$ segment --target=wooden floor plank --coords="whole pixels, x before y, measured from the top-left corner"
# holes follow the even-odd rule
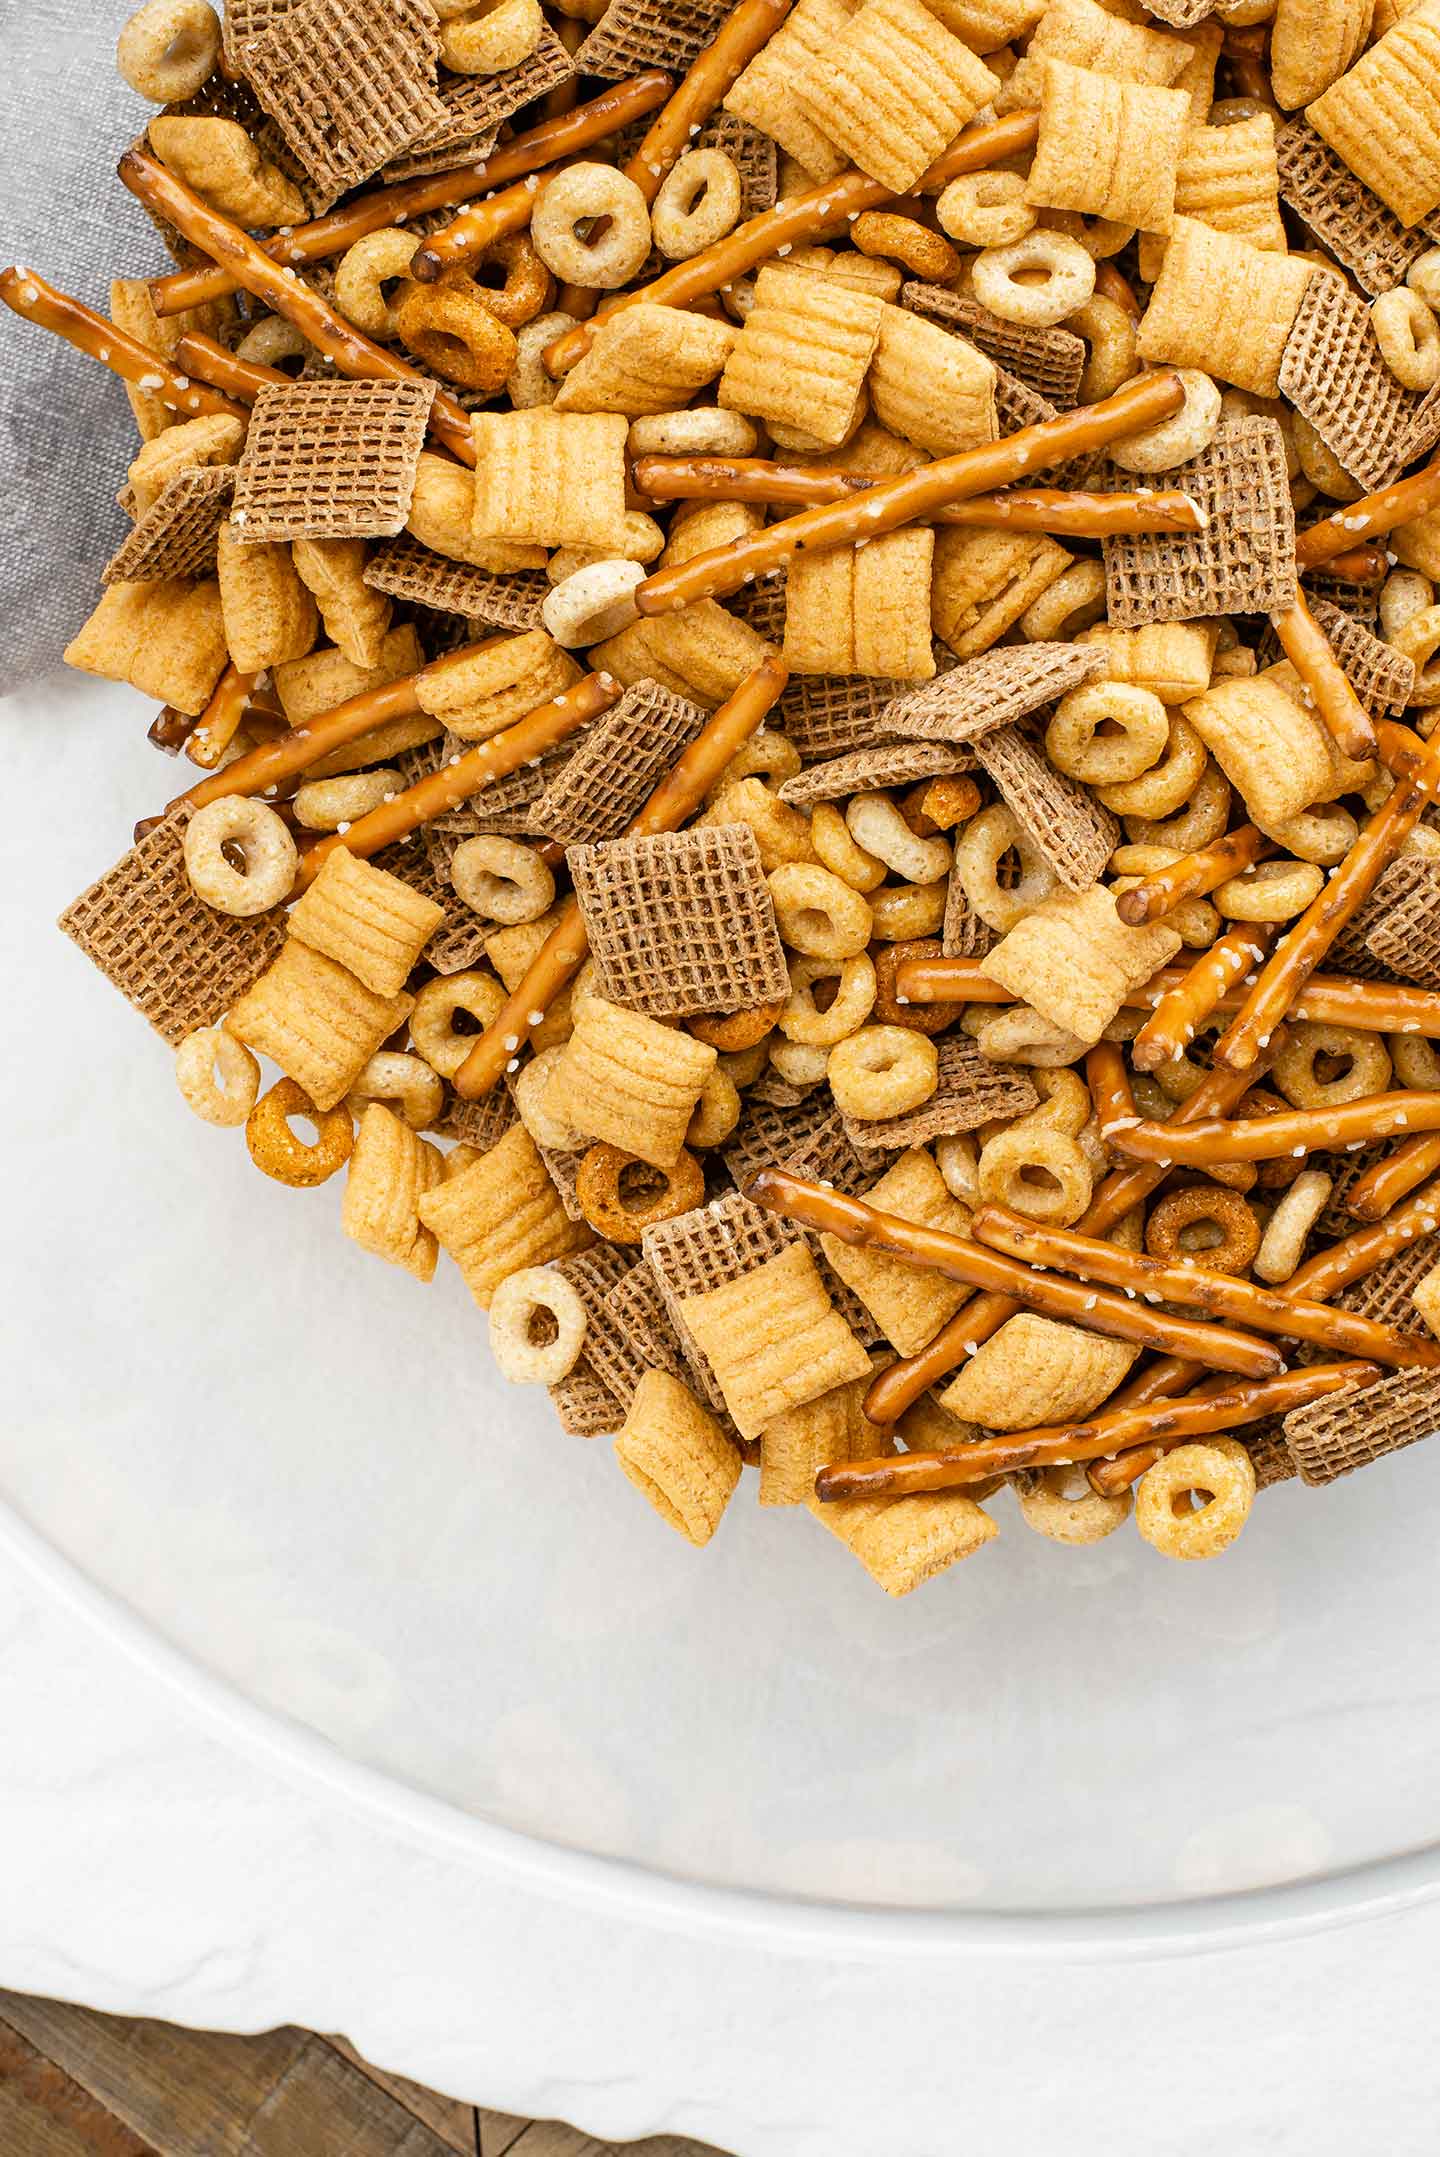
[[[14,2157],[159,2157],[153,2146],[131,2132],[72,2079],[41,2054],[13,2027],[0,2021],[0,2150]]]
[[[724,2157],[724,2153],[687,2139],[663,2136],[622,2144],[600,2142],[579,2130],[559,2122],[537,2122],[530,2125],[512,2146],[511,2157]],[[487,2147],[485,2157],[491,2157]]]
[[[379,2069],[362,2057],[345,2039],[331,2036],[325,2042],[432,2131],[455,2157],[476,2157],[476,2113],[473,2107],[428,2089],[419,2084]],[[527,2123],[522,2120],[514,2123],[517,2134]],[[487,2142],[485,2157],[492,2156]]]

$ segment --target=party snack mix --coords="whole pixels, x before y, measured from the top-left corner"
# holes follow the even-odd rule
[[[1440,1411],[1440,601],[1440,0],[1371,9],[1249,0],[286,0],[147,0],[120,37],[120,70],[156,112],[119,166],[177,266],[113,282],[107,320],[24,266],[0,274],[0,298],[119,375],[140,431],[123,501],[134,522],[66,659],[163,702],[149,739],[196,772],[60,924],[174,1050],[181,1097],[293,1190],[344,1174],[343,1231],[419,1283],[457,1265],[507,1378],[547,1386],[567,1432],[613,1438],[618,1466],[666,1524],[703,1546],[755,1466],[760,1504],[807,1507],[894,1597],[983,1548],[1007,1483],[1024,1526],[1067,1545],[1125,1526],[1176,1560],[1220,1553],[1274,1482],[1326,1483],[1430,1434]]]

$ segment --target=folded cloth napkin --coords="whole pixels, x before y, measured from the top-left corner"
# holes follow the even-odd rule
[[[157,274],[172,266],[153,227],[113,174],[115,161],[153,111],[120,79],[114,64],[115,41],[134,0],[92,0],[82,9],[65,0],[0,0],[0,140],[6,144],[7,188],[0,219],[0,261],[23,263],[103,312],[114,276]],[[122,384],[95,361],[0,307],[0,621],[0,694],[57,667],[66,644],[99,597],[99,574],[129,525],[114,501],[139,442]]]

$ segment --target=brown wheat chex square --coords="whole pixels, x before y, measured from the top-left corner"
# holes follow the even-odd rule
[[[1440,438],[1440,390],[1421,395],[1405,390],[1392,375],[1381,354],[1366,304],[1339,276],[1316,276],[1310,281],[1285,348],[1279,371],[1279,386],[1357,484],[1371,492],[1387,486]]]
[[[935,1093],[917,1108],[889,1119],[866,1121],[845,1117],[846,1132],[855,1148],[871,1154],[925,1145],[934,1138],[972,1131],[994,1118],[1012,1118],[1025,1114],[1039,1102],[1037,1091],[1021,1067],[988,1062],[969,1035],[951,1034],[937,1042],[939,1077]]]
[[[1207,450],[1166,476],[1167,485],[1194,496],[1209,519],[1205,530],[1197,533],[1106,538],[1103,543],[1109,621],[1121,628],[1234,613],[1281,611],[1293,603],[1296,588],[1294,515],[1287,474],[1284,442],[1278,422],[1261,415],[1222,427]]]
[[[402,530],[408,511],[434,390],[426,381],[325,381],[266,386],[258,392],[244,449],[236,473],[233,515],[239,535],[251,541],[390,536]]]
[[[296,0],[262,30],[241,40],[241,65],[260,104],[273,117],[300,162],[333,199],[377,171],[421,135],[445,122],[447,112],[435,88],[439,43],[438,22],[427,0]]]
[[[1408,230],[1301,117],[1295,117],[1276,132],[1276,156],[1281,198],[1371,296],[1376,297],[1403,282],[1409,267],[1427,247],[1424,232]]]
[[[1083,892],[1097,882],[1120,839],[1121,825],[1089,789],[1057,770],[1028,731],[1016,724],[986,735],[976,746],[976,754],[1000,794],[1067,890]]]
[[[436,553],[405,532],[376,547],[364,570],[365,583],[392,597],[495,627],[523,631],[541,626],[541,606],[550,587],[542,570],[498,574]]]
[[[1025,718],[1104,671],[1104,656],[1098,649],[1049,641],[995,647],[961,663],[929,682],[905,689],[881,710],[880,723],[885,730],[904,738],[969,744]]]
[[[612,709],[581,732],[576,747],[530,807],[527,829],[567,844],[602,842],[619,837],[658,783],[706,723],[707,715],[700,707],[646,679],[630,689]]]
[[[409,140],[402,155],[386,164],[383,176],[387,183],[449,169],[454,165],[489,155],[501,124],[528,104],[570,80],[576,74],[573,61],[548,21],[535,51],[522,63],[495,75],[469,76],[440,69],[436,88],[444,117]]]
[[[615,81],[644,69],[659,67],[682,75],[716,35],[730,9],[731,0],[611,0],[599,22],[579,48],[574,61],[579,72]]]
[[[1440,1372],[1404,1369],[1392,1372],[1370,1387],[1322,1397],[1285,1415],[1285,1441],[1305,1483],[1323,1485],[1428,1436],[1440,1428]]]
[[[659,1286],[665,1308],[692,1370],[711,1406],[723,1411],[725,1402],[708,1362],[686,1327],[678,1309],[682,1300],[739,1279],[803,1240],[794,1227],[735,1192],[644,1231],[642,1252]]]
[[[219,529],[227,516],[236,480],[233,466],[205,466],[183,469],[166,486],[103,569],[101,583],[159,580],[175,576],[202,576],[215,569]]]
[[[873,1167],[862,1162],[846,1132],[843,1117],[824,1088],[818,1088],[807,1100],[789,1107],[778,1107],[746,1094],[739,1125],[723,1150],[724,1163],[742,1192],[760,1168],[779,1165],[793,1173],[833,1185],[844,1193],[855,1193],[873,1174]]]
[[[567,857],[603,994],[612,1001],[656,1018],[750,1009],[788,994],[788,972],[755,835],[744,825],[715,825],[571,848]]]
[[[922,740],[860,750],[809,768],[782,783],[777,792],[788,805],[804,808],[859,792],[906,786],[920,780],[974,769],[975,759],[970,751],[942,742]]]

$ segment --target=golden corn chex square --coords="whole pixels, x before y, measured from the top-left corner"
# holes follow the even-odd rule
[[[558,412],[544,404],[530,409],[474,413],[471,420],[477,461],[472,529],[476,537],[518,541],[550,547],[578,545],[603,549],[619,548],[625,538],[626,444],[629,424],[623,414]]]
[[[377,995],[341,965],[292,935],[270,968],[233,1007],[225,1023],[227,1030],[257,1053],[269,1056],[322,1109],[332,1108],[345,1096],[369,1059],[408,1016],[415,1000],[408,994]]]
[[[426,1282],[433,1278],[439,1247],[433,1233],[419,1222],[419,1200],[443,1180],[443,1158],[438,1148],[426,1141],[381,1103],[373,1102],[364,1110],[349,1163],[341,1214],[343,1231],[364,1249]]]
[[[290,547],[282,543],[244,543],[232,524],[226,523],[219,531],[216,564],[224,631],[232,663],[243,673],[256,674],[307,655],[314,644],[320,620],[313,597],[296,572]]]
[[[154,507],[164,492],[183,472],[204,468],[233,467],[245,442],[244,421],[222,414],[213,414],[174,424],[146,442],[129,467],[128,480],[137,519]]]
[[[724,703],[772,650],[763,637],[712,599],[705,599],[658,617],[643,618],[591,649],[591,665],[609,672],[628,689],[648,680],[713,712]]]
[[[458,1265],[467,1287],[481,1308],[486,1310],[498,1285],[512,1273],[560,1259],[586,1248],[594,1239],[585,1224],[572,1221],[528,1131],[518,1122],[476,1161],[448,1181],[438,1184],[418,1198],[419,1219]]]
[[[679,1380],[663,1369],[650,1369],[642,1376],[615,1442],[615,1456],[623,1472],[667,1523],[698,1548],[710,1540],[741,1476],[741,1456],[717,1420]]]
[[[872,410],[881,427],[937,457],[993,441],[998,431],[995,403],[996,365],[967,340],[903,308],[886,303],[868,381]]]
[[[1176,178],[1182,145],[1189,125],[1189,101],[1184,92],[1125,81],[1052,59],[1045,61],[1038,142],[1024,197],[1033,206],[1074,211],[1154,233],[1169,232],[1174,216]]]
[[[689,1035],[593,995],[586,998],[543,1096],[545,1110],[591,1139],[606,1141],[662,1170],[673,1167],[683,1147],[687,1129],[705,1081],[716,1062],[716,1050]]]
[[[813,60],[822,57],[847,27],[858,0],[798,0],[798,4],[738,77],[724,98],[724,108],[767,134],[817,182],[837,176],[845,168],[846,158],[794,96],[795,77]]]
[[[1274,122],[1267,112],[1223,126],[1192,125],[1182,146],[1176,177],[1174,215],[1193,218],[1218,231],[1229,233],[1264,251],[1285,253],[1288,243],[1279,208],[1279,185]],[[1153,283],[1163,260],[1163,240],[1146,234],[1140,244],[1141,274]]]
[[[796,674],[860,675],[906,681],[928,680],[935,672],[930,624],[933,530],[912,526],[852,546],[804,552],[792,559],[788,575],[784,649],[786,661]]]
[[[936,536],[931,597],[932,629],[961,659],[988,651],[1069,565],[1073,557],[1049,535],[958,527],[939,530]]]
[[[792,87],[802,110],[856,165],[896,193],[906,193],[999,87],[999,78],[918,0],[867,0],[843,30],[799,70]]]
[[[299,540],[292,543],[291,552],[296,572],[316,601],[326,633],[347,658],[364,669],[380,662],[392,612],[390,598],[366,582],[367,543],[354,539],[332,540]]]
[[[1078,1420],[1092,1414],[1123,1381],[1140,1353],[1138,1347],[1030,1312],[1021,1312],[998,1328],[963,1365],[957,1377],[937,1396],[950,1414],[996,1431],[1011,1432]]]
[[[378,658],[371,666],[360,666],[336,648],[326,647],[276,668],[274,685],[289,725],[299,727],[343,702],[417,672],[425,663],[415,628],[407,622],[386,632]]]
[[[952,1318],[971,1293],[966,1287],[889,1255],[846,1244],[839,1237],[821,1235],[821,1247],[832,1270],[853,1290],[888,1340],[904,1357],[915,1354]],[[932,1156],[922,1148],[912,1148],[903,1154],[864,1195],[867,1203],[904,1220],[962,1236],[968,1231],[970,1211],[951,1195]]]
[[[575,685],[583,677],[580,665],[541,628],[512,637],[499,639],[477,651],[469,652],[427,669],[416,691],[423,708],[463,741],[482,742]]]
[[[733,325],[675,307],[644,302],[624,309],[598,327],[590,351],[562,380],[553,404],[556,412],[606,412],[640,416],[677,411],[721,372],[741,332]]]
[[[1099,4],[1097,0],[1050,0],[1026,50],[1027,60],[1056,60],[1121,81],[1170,88],[1176,83],[1193,56],[1187,43],[1147,25],[1143,18],[1130,19]]]
[[[878,1428],[864,1416],[862,1402],[870,1380],[853,1380],[778,1416],[766,1424],[760,1436],[761,1454],[759,1501],[763,1507],[805,1504],[812,1498],[816,1474],[825,1465],[869,1457],[869,1449]]]
[[[713,1371],[729,1412],[744,1438],[753,1438],[777,1416],[849,1380],[869,1375],[867,1352],[832,1304],[808,1248],[798,1243],[731,1282],[680,1301],[679,1314]]]
[[[1331,769],[1327,732],[1318,716],[1265,677],[1217,680],[1202,694],[1184,705],[1183,714],[1244,800],[1249,814],[1267,824],[1282,823],[1328,794]]]
[[[1400,19],[1343,75],[1306,108],[1309,124],[1339,154],[1351,171],[1408,227],[1415,226],[1440,204],[1440,0],[1424,0]]]
[[[203,712],[226,665],[227,651],[218,582],[172,578],[147,582],[116,582],[107,587],[93,612],[67,646],[63,655],[67,665],[109,680],[122,681],[188,715],[197,716]]]
[[[843,1539],[873,1579],[892,1597],[902,1597],[994,1539],[999,1531],[993,1519],[964,1490],[948,1490],[877,1501],[847,1501],[813,1508],[822,1517],[847,1505],[867,1507],[839,1529]]]
[[[317,876],[290,912],[290,934],[344,966],[375,995],[398,995],[429,939],[441,925],[445,911],[401,879],[338,846],[327,856]]]
[[[721,407],[802,429],[823,444],[839,444],[849,428],[879,337],[883,302],[810,272],[772,264],[762,268],[756,281],[754,303],[723,371],[717,395]]]
[[[1214,621],[1146,623],[1131,629],[1105,623],[1083,632],[1077,643],[1098,646],[1105,654],[1104,678],[1152,691],[1167,705],[1181,704],[1209,687],[1220,624]]]
[[[1147,360],[1200,369],[1261,397],[1276,397],[1281,357],[1315,267],[1310,261],[1261,249],[1233,235],[1218,232],[1192,218],[1176,216],[1159,276],[1138,331],[1138,351]]]
[[[1125,996],[1175,956],[1181,945],[1179,934],[1162,921],[1135,929],[1119,920],[1113,894],[1097,883],[1084,893],[1060,892],[1034,908],[985,956],[985,972],[1022,1001],[1087,1045],[1095,1043],[1121,1008]]]

